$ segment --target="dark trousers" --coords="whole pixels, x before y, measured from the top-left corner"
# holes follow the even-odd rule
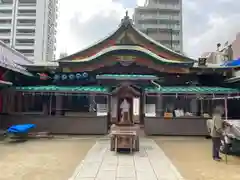
[[[221,156],[219,155],[221,143],[221,138],[219,137],[212,137],[212,154],[213,158],[218,158]]]

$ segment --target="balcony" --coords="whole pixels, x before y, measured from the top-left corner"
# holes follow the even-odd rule
[[[16,38],[19,39],[34,39],[35,35],[35,33],[16,33]]]
[[[24,23],[26,22],[22,23],[18,22],[17,25],[17,29],[35,29],[36,25],[35,22],[28,22]]]
[[[138,27],[139,25],[139,29],[143,30],[144,28],[145,30],[150,28],[163,29],[169,29],[169,30],[171,29],[176,31],[180,31],[181,27],[180,25],[170,24],[139,24]]]
[[[11,37],[11,32],[0,32],[0,39],[4,39],[5,38],[9,39],[10,35]]]
[[[28,43],[20,42],[16,42],[15,45],[15,49],[24,50],[33,50],[34,48],[34,43]]]
[[[35,25],[35,22],[31,23],[17,23],[17,26],[29,27],[33,26],[31,27],[35,27],[36,23]]]
[[[34,46],[34,43],[15,43],[16,46]]]
[[[181,20],[181,17],[180,16],[166,15],[140,15],[142,16],[138,15],[140,16],[136,16],[136,19],[141,20],[147,20],[145,21],[150,20],[157,20],[155,19],[160,20],[179,20],[177,21]]]
[[[36,3],[19,3],[18,5],[18,9],[21,10],[36,10]]]
[[[138,8],[140,12],[141,11],[149,11],[158,9],[165,10],[172,10],[176,11],[177,9],[177,11],[181,10],[181,5],[176,3],[177,4],[164,4],[160,3],[162,4],[154,4],[150,5],[147,7],[140,7]]]
[[[19,3],[18,6],[21,7],[35,7],[36,5],[36,3]]]
[[[3,3],[1,4],[0,5],[0,10],[12,10],[13,8],[13,4],[9,3]]]
[[[10,23],[1,23],[0,21],[0,29],[11,29],[12,28],[12,24]]]
[[[36,13],[18,13],[17,15],[20,17],[24,16],[27,17],[36,17]]]
[[[35,30],[36,28],[36,26],[17,26],[16,29],[19,30]]]
[[[31,19],[35,20],[36,18],[36,13],[18,13],[17,15],[17,19],[26,20],[27,19]]]
[[[35,56],[34,55],[34,53],[23,53],[25,57],[26,55],[27,58]]]
[[[10,44],[10,39],[0,39],[0,41],[1,41],[7,45],[8,47]]]
[[[0,11],[0,19],[4,19],[9,20],[7,19],[12,19],[12,13],[1,13]]]

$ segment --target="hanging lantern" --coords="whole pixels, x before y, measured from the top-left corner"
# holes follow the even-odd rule
[[[75,78],[74,74],[70,74],[69,77],[70,80],[74,80]]]
[[[66,80],[67,78],[67,76],[68,75],[64,74],[61,76],[62,80]]]
[[[76,79],[81,79],[82,77],[81,73],[77,73],[76,75]]]
[[[85,72],[81,75],[85,78],[89,77],[88,76],[88,73]]]
[[[56,74],[54,76],[54,80],[59,80],[60,79],[60,75]]]

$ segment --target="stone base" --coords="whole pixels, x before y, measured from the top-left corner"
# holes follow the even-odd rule
[[[111,134],[110,146],[110,150],[112,151],[116,150],[115,146],[116,138],[118,138],[117,145],[118,148],[128,149],[132,149],[134,151],[139,151],[139,131],[140,129],[138,125],[127,126],[119,125],[121,126],[116,125],[112,125],[110,130]],[[135,134],[133,135],[130,134]]]
[[[115,137],[113,136],[111,136],[110,143],[110,150],[112,151],[116,151],[115,146]],[[139,137],[138,135],[134,141],[136,141],[134,143],[135,145],[132,150],[138,152],[139,150],[139,145],[140,147],[139,143],[140,145],[139,141]],[[124,149],[124,146],[123,148],[121,145],[117,147],[122,148]]]

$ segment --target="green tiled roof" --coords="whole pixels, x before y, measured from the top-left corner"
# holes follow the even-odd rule
[[[145,80],[150,79],[159,79],[156,76],[152,75],[135,74],[100,74],[102,75],[97,75],[96,78],[99,79],[147,79]]]
[[[176,87],[167,87],[155,88],[151,87],[145,88],[145,91],[148,93],[154,93],[177,94],[185,93],[202,94],[218,94],[235,93],[239,93],[240,91],[239,89],[230,88],[218,87],[182,87],[178,86]]]
[[[16,90],[23,91],[41,92],[73,92],[93,92],[106,93],[110,90],[108,88],[100,86],[23,86],[21,87],[16,87]]]

